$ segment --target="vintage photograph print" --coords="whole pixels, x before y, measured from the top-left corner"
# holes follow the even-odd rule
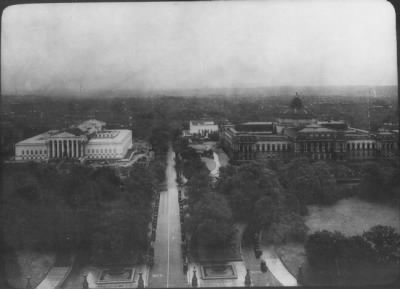
[[[323,286],[354,286],[387,285],[400,288],[400,189],[399,124],[396,13],[391,3],[384,0],[299,0],[237,1],[86,2],[17,4],[6,7],[1,14],[1,132],[0,289],[48,289]]]

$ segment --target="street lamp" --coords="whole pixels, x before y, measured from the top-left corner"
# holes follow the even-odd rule
[[[142,273],[140,271],[139,275],[138,286],[137,288],[144,288],[144,281],[142,277]]]
[[[84,278],[82,285],[82,289],[89,289],[89,285],[87,279],[87,274],[86,274],[83,276]]]
[[[31,280],[31,276],[27,276],[27,283],[25,288],[28,289],[32,289],[33,288],[30,281]]]
[[[245,269],[247,270],[245,278],[245,285],[246,287],[250,287],[251,285],[251,281],[249,269]]]
[[[196,271],[194,267],[193,272],[192,283],[192,287],[198,287],[198,282],[196,274]]]

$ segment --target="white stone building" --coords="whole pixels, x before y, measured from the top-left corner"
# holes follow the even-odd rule
[[[190,121],[189,129],[189,133],[193,135],[208,136],[208,134],[216,132],[218,132],[218,125],[215,124],[214,121],[204,121],[200,120],[198,121]]]
[[[57,130],[52,130],[19,142],[15,146],[15,160],[20,161],[47,161],[51,159],[73,158],[78,159],[120,159],[124,158],[128,150],[132,148],[132,134],[130,130],[110,130],[104,129],[105,123],[95,120],[91,120],[81,123],[80,125],[71,127],[67,129]]]

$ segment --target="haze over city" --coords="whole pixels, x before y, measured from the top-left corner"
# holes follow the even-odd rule
[[[275,86],[298,86],[397,85],[395,25],[395,13],[388,1],[327,1],[251,1],[176,3],[136,3],[54,4],[18,5],[4,10],[2,22],[2,94],[24,94],[39,93],[45,95],[65,94],[74,95],[92,94],[97,91],[132,90],[136,91],[247,88]]]

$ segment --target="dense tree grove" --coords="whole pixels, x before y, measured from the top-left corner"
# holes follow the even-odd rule
[[[385,226],[378,225],[365,232],[360,236],[355,236],[347,237],[339,232],[319,231],[312,234],[308,237],[305,247],[309,262],[312,266],[325,268],[337,266],[338,261],[343,265],[355,265],[360,262],[375,262],[400,261],[400,235],[394,231],[394,228]]]
[[[280,183],[287,189],[288,193],[295,195],[299,201],[304,211],[306,205],[313,204],[321,204],[326,205],[331,204],[343,196],[343,193],[337,185],[336,187],[336,179],[332,167],[323,161],[313,162],[306,158],[296,158],[279,168]]]
[[[124,185],[125,190],[121,190],[121,182],[112,169],[108,168],[93,169],[81,166],[72,166],[68,172],[59,172],[55,167],[45,164],[11,165],[5,169],[3,175],[3,199],[2,226],[6,244],[16,249],[31,249],[50,250],[71,249],[91,249],[93,261],[98,263],[119,262],[126,260],[133,260],[139,251],[143,252],[148,244],[148,224],[150,220],[150,205],[155,187],[163,180],[159,171],[141,167],[133,167]],[[150,166],[162,166],[159,164],[151,164]]]
[[[251,239],[252,235],[257,231],[264,230],[269,233],[265,236],[271,241],[276,242],[281,242],[288,239],[303,240],[306,235],[306,228],[300,215],[301,209],[299,198],[294,194],[287,191],[280,183],[277,173],[270,169],[262,163],[252,162],[237,166],[228,166],[220,170],[220,177],[217,186],[217,191],[226,196],[232,209],[235,221],[243,222],[249,225],[244,239]]]
[[[186,184],[186,190],[189,201],[189,217],[185,222],[185,229],[191,236],[193,241],[192,245],[197,244],[216,247],[223,246],[230,240],[234,232],[232,214],[231,209],[225,197],[213,191],[209,171],[196,151],[188,146],[188,143],[182,139],[177,139],[174,144],[174,149],[177,153],[176,164],[177,171],[182,173],[188,180]]]
[[[361,170],[361,179],[359,187],[359,195],[364,198],[374,201],[384,201],[396,199],[400,202],[400,167],[398,163],[394,162],[390,164],[386,163],[382,164],[377,162],[369,162],[362,165]]]

